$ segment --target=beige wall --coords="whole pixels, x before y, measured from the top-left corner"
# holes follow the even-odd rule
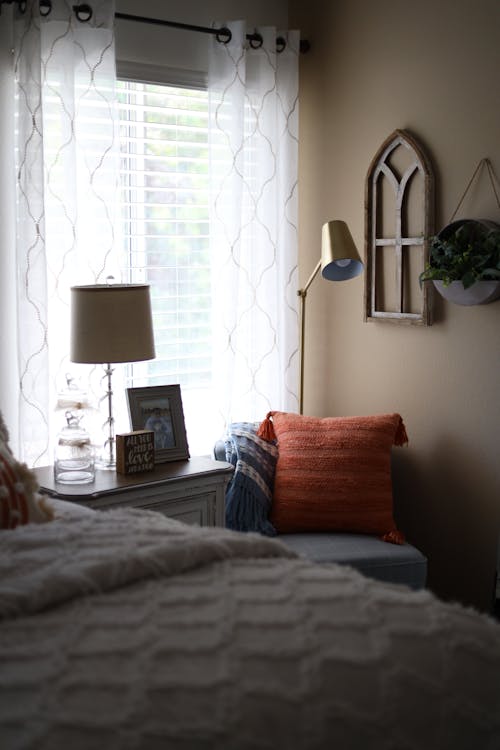
[[[480,158],[487,156],[500,177],[500,97],[498,93],[500,4],[497,0],[380,0],[336,0],[332,2],[290,0],[291,22],[313,43],[312,51],[301,59],[300,265],[303,282],[319,257],[321,222],[335,217],[347,220],[360,250],[364,242],[364,182],[369,163],[386,137],[397,128],[407,129],[419,139],[433,161],[436,179],[436,229],[447,224]],[[410,438],[409,449],[396,449],[395,476],[400,524],[408,535],[429,557],[429,584],[439,595],[487,609],[490,604],[494,580],[500,508],[500,303],[466,308],[435,300],[435,325],[425,328],[363,322],[363,278],[335,285],[316,279],[308,297],[308,325],[305,412],[324,415],[362,414],[398,411],[404,416]],[[484,173],[458,217],[500,219],[494,196]]]

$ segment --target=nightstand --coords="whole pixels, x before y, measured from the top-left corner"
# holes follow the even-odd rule
[[[40,491],[53,497],[87,506],[99,510],[120,507],[135,507],[157,511],[183,522],[205,526],[224,526],[225,512],[225,490],[233,472],[232,464],[203,457],[195,457],[188,460],[157,464],[154,471],[137,475],[124,475],[98,469],[94,483],[76,485],[59,483],[54,481],[53,466],[36,468],[34,472],[40,485]]]

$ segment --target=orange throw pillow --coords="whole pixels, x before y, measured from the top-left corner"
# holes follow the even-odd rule
[[[381,535],[387,542],[404,543],[404,537],[396,528],[393,518],[393,507],[391,469],[391,446],[409,442],[400,414],[390,414],[359,417],[318,418],[280,412],[269,412],[258,433],[269,440],[275,435],[278,442],[278,455],[270,520],[279,533],[314,531],[339,531]]]

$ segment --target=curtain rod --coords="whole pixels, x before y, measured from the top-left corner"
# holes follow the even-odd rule
[[[225,27],[219,29],[159,19],[116,12],[115,19],[170,27],[215,35],[217,41],[225,44],[231,41],[232,35],[231,31]],[[89,4],[84,3],[72,6],[78,20],[83,23],[87,22],[92,18],[93,10]],[[263,37],[255,31],[254,33],[245,35],[253,48],[259,48],[263,43]],[[52,9],[52,0],[39,0],[40,14],[45,17],[49,15]],[[26,11],[26,0],[0,0],[0,16],[2,4],[17,4],[21,14]],[[276,40],[277,51],[281,52],[286,46],[286,40],[279,36]],[[300,52],[305,53],[309,51],[310,47],[308,40],[300,40]]]
[[[217,40],[222,43],[227,43],[231,41],[232,35],[231,31],[225,27],[217,29],[201,26],[147,17],[139,16],[116,12],[115,18],[122,20],[166,26],[186,30],[215,35]],[[256,32],[245,36],[253,48],[257,48],[261,46],[263,42],[262,36]],[[310,44],[308,40],[300,40],[300,52],[304,53],[308,52],[310,48]],[[279,52],[286,47],[286,40],[282,37],[278,37],[276,41]],[[83,6],[74,6],[75,11],[78,15],[77,9]]]

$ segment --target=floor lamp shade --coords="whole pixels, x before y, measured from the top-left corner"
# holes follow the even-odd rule
[[[349,229],[346,223],[340,220],[333,220],[323,225],[322,232],[322,247],[321,262],[322,276],[326,279],[332,281],[339,281],[351,279],[359,275],[363,269],[363,264],[360,257]]]
[[[75,286],[71,288],[71,335],[70,358],[72,362],[96,364],[132,362],[153,359],[155,355],[149,285],[129,284]]]
[[[299,374],[299,413],[303,413],[304,392],[305,318],[305,305],[308,289],[321,268],[323,278],[329,281],[343,281],[351,279],[362,273],[364,267],[347,224],[340,220],[332,220],[323,225],[322,232],[322,242],[321,257],[305,285],[302,289],[298,290],[298,294],[301,300],[300,309],[300,343]]]

